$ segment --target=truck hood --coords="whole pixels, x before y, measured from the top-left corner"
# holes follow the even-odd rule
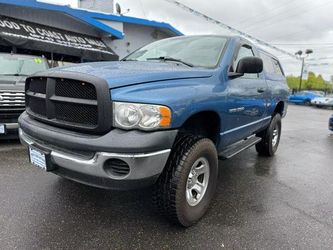
[[[114,88],[131,85],[150,82],[181,79],[202,78],[206,78],[213,75],[214,70],[211,70],[197,67],[193,68],[180,64],[169,62],[165,63],[161,62],[137,62],[121,61],[119,62],[108,62],[86,63],[67,67],[51,69],[51,70],[82,73],[87,74],[101,78],[107,81],[110,88]]]
[[[8,76],[0,75],[0,91],[24,91],[25,79],[27,78],[24,76]]]

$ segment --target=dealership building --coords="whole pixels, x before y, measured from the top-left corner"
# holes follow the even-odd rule
[[[0,0],[0,52],[8,52],[38,55],[43,56],[51,60],[78,62],[104,60],[117,60],[122,57],[142,46],[149,43],[160,39],[182,35],[182,33],[170,25],[166,23],[131,17],[122,15],[121,13],[115,14],[113,10],[114,5],[113,0],[79,0],[79,8],[72,8],[66,5],[58,5],[46,3],[34,0]]]

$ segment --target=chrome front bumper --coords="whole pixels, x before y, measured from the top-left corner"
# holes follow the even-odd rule
[[[163,170],[169,156],[171,149],[167,149],[154,152],[144,153],[124,153],[96,152],[91,158],[81,157],[77,155],[62,151],[57,148],[52,148],[52,145],[42,144],[19,129],[19,135],[22,144],[28,147],[33,145],[35,147],[47,148],[50,153],[50,160],[55,167],[51,172],[72,180],[93,186],[111,189],[130,189],[144,187],[153,184]],[[111,159],[118,159],[128,164],[129,168],[129,173],[123,176],[117,176],[111,173],[105,166],[105,162]]]
[[[5,123],[6,129],[9,130],[17,130],[19,127],[18,123]]]
[[[2,123],[0,122],[2,124],[5,126],[5,130],[4,133],[0,133],[0,139],[17,139],[18,137],[18,132],[19,124],[17,123]]]

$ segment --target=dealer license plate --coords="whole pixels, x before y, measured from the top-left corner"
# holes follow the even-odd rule
[[[41,151],[33,147],[29,147],[29,151],[30,159],[31,164],[32,164],[46,171],[47,169],[46,154]]]

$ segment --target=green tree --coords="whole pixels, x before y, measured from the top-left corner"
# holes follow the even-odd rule
[[[317,77],[315,73],[310,71],[307,76],[307,80],[302,80],[302,90],[314,90],[331,91],[333,86],[328,82],[324,80],[321,74],[320,73]],[[299,77],[296,77],[292,75],[290,75],[286,77],[289,88],[294,90],[298,90],[299,88]]]
[[[316,89],[317,82],[317,78],[315,74],[315,73],[310,71],[308,74],[307,80],[302,84],[302,89],[310,90],[312,89]]]
[[[299,85],[299,77],[296,77],[292,75],[286,77],[288,86],[290,89],[294,89],[294,90],[298,89]]]

